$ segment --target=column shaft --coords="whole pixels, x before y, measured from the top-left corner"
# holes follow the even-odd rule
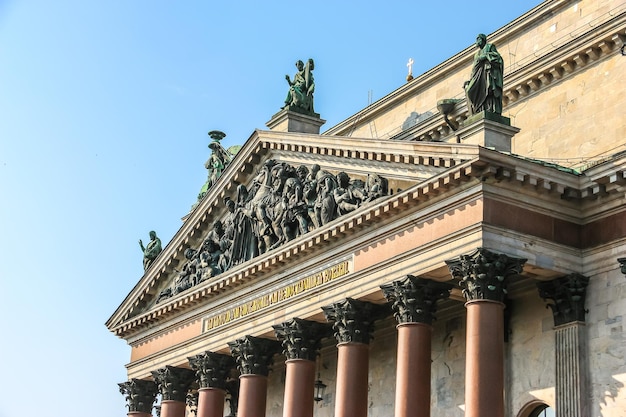
[[[585,324],[581,322],[574,322],[559,326],[555,330],[556,340],[556,409],[557,417],[582,417],[587,415],[586,392],[586,373],[585,369],[587,361],[585,355],[586,349],[584,333]]]
[[[395,417],[430,417],[431,381],[431,354],[432,326],[424,323],[405,323],[397,325],[398,333],[397,362],[395,404]]]
[[[161,417],[185,417],[186,407],[186,403],[184,402],[172,400],[161,400]]]
[[[504,417],[504,332],[503,303],[496,301],[479,299],[466,302],[467,316],[466,358],[465,399],[465,417]]]
[[[369,345],[362,343],[347,342],[338,344],[337,384],[336,389],[335,417],[367,417],[368,399]]]
[[[218,388],[200,388],[198,392],[198,398],[197,417],[223,417],[224,413],[225,391]]]
[[[240,384],[238,408],[238,417],[264,417],[266,414],[267,377],[262,375],[254,374],[245,374],[240,376]]]
[[[313,417],[315,370],[315,362],[303,359],[292,359],[286,361],[286,375],[284,399],[283,414],[284,417]]]

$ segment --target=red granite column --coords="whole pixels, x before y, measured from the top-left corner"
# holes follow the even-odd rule
[[[199,383],[197,412],[196,417],[223,417],[226,391],[226,384],[229,373],[234,367],[234,361],[231,356],[207,351],[205,353],[188,358],[191,368],[196,372],[196,376]]]
[[[313,417],[315,370],[315,359],[321,344],[321,338],[329,333],[329,326],[321,323],[295,318],[287,322],[274,326],[275,332],[283,347],[283,352],[286,357],[286,377],[283,410],[283,417]]]
[[[454,277],[459,279],[466,301],[467,317],[465,399],[465,417],[504,417],[504,303],[508,278],[521,272],[526,259],[513,258],[503,254],[498,254],[479,247],[473,254],[461,256],[458,260],[446,261]]]
[[[432,326],[422,323],[404,323],[397,326],[398,332],[397,360],[396,377],[395,410],[395,417],[430,417],[431,380],[431,350]]]
[[[338,351],[335,414],[336,417],[366,417],[368,404],[368,384],[369,362],[369,344],[361,343],[347,342],[337,344]]]
[[[261,417],[265,416],[266,410],[267,382],[267,376],[255,374],[246,374],[240,376],[240,392],[237,417]]]
[[[222,417],[224,413],[224,408],[226,391],[222,389],[209,387],[205,388],[200,388],[198,392],[198,400],[197,417]]]
[[[194,381],[195,374],[191,369],[168,366],[152,372],[157,383],[162,396],[160,417],[185,417],[186,405],[186,396],[191,385]]]
[[[333,326],[338,344],[338,355],[335,409],[334,417],[367,417],[368,404],[369,343],[373,329],[374,320],[382,318],[386,312],[386,307],[349,298],[342,302],[335,303],[329,306],[322,307],[327,319],[334,322]]]
[[[398,322],[398,336],[395,403],[395,417],[430,417],[431,381],[431,357],[432,323],[436,309],[436,303],[439,299],[448,298],[453,284],[438,282],[408,275],[403,281],[397,281],[381,286],[386,298],[391,301],[395,316]]]
[[[118,384],[121,393],[126,395],[127,405],[129,410],[127,414],[130,417],[152,417],[152,410],[158,391],[157,383],[148,380],[132,379],[130,381]]]
[[[465,417],[504,416],[504,326],[503,303],[489,300],[474,300],[466,302],[467,316],[465,396]]]
[[[239,395],[237,417],[264,417],[266,413],[267,379],[272,361],[272,356],[280,350],[280,344],[278,341],[253,337],[254,336],[246,336],[234,342],[228,342],[232,354],[236,361],[241,374],[240,378]]]
[[[170,400],[161,400],[161,410],[160,417],[185,417],[186,407],[186,401]]]
[[[283,411],[283,417],[313,417],[314,395],[315,369],[315,362],[310,360],[302,359],[290,359],[286,361],[286,374],[285,389]]]

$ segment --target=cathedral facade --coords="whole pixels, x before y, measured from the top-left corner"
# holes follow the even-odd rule
[[[155,258],[145,260],[145,273],[105,325],[131,346],[128,380],[119,384],[128,406],[127,415],[139,417],[231,416],[250,417],[506,416],[619,417],[626,408],[626,196],[626,98],[623,79],[626,72],[626,4],[617,0],[548,0],[454,56],[321,134],[322,118],[313,109],[313,59],[297,68],[284,108],[233,155],[221,147],[216,131],[208,184],[180,230]]]

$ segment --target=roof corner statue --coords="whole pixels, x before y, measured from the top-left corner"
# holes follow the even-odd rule
[[[157,236],[155,231],[149,231],[150,241],[145,247],[141,239],[139,240],[139,244],[141,249],[143,253],[143,262],[144,270],[147,270],[152,263],[156,258],[162,250],[161,241]]]
[[[314,61],[310,57],[305,65],[300,59],[295,63],[297,70],[293,80],[288,75],[284,75],[290,87],[285,100],[285,109],[297,111],[302,113],[314,115],[313,96],[315,88],[314,78],[312,72],[314,69]]]
[[[487,43],[486,35],[480,33],[476,39],[476,45],[479,49],[474,56],[473,65],[470,80],[464,83],[464,87],[467,99],[468,108],[470,115],[485,111],[498,114],[502,114],[503,76],[503,72],[504,64],[501,56],[496,49],[495,45]]]
[[[202,200],[214,183],[215,184],[234,156],[239,150],[240,146],[231,146],[228,150],[223,147],[220,142],[227,135],[223,132],[215,130],[208,133],[212,140],[212,141],[208,146],[212,152],[205,164],[208,174],[207,180],[199,192],[197,200]]]

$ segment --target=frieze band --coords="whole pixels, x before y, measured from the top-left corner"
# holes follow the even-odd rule
[[[220,314],[203,319],[203,332],[209,331],[255,312],[276,304],[307,291],[325,284],[350,273],[350,261],[344,261],[315,274],[306,277],[296,282],[283,287],[247,302],[234,307]]]

